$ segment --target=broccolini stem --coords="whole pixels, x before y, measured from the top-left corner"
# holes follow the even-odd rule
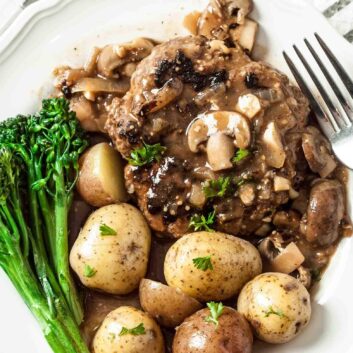
[[[38,200],[44,220],[47,235],[45,240],[50,251],[50,257],[52,261],[54,266],[56,261],[55,242],[55,236],[56,238],[55,230],[53,213],[53,209],[49,204],[45,189],[37,190]],[[34,162],[33,171],[35,176],[35,180],[40,180],[43,178],[42,171],[42,165],[41,160]]]
[[[64,179],[60,162],[56,162],[56,170],[54,178],[56,185],[55,205],[54,209],[55,219],[56,247],[56,270],[60,285],[73,315],[78,325],[83,321],[83,308],[70,272],[69,259],[68,230],[68,213],[70,205],[68,203],[70,196],[66,192]]]

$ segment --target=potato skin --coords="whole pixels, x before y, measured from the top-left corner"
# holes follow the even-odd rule
[[[140,283],[139,296],[142,309],[147,312],[163,326],[174,328],[184,321],[183,320],[202,308],[202,305],[195,299],[185,294],[178,289],[170,287],[158,282],[147,279],[143,279]]]
[[[114,352],[125,353],[139,353],[143,352],[154,353],[164,353],[164,340],[160,328],[152,318],[147,314],[135,308],[124,306],[117,309],[108,314],[96,334],[93,341],[93,353],[110,353]],[[146,333],[141,335],[133,335],[129,334],[121,336],[119,335],[123,327],[130,329],[134,328],[143,322]]]
[[[243,314],[253,327],[257,337],[266,342],[276,344],[285,343],[291,340],[301,332],[308,325],[311,315],[310,295],[304,286],[296,279],[286,274],[278,273],[265,273],[258,276],[244,286],[238,298],[238,311]]]
[[[93,146],[85,152],[79,160],[80,172],[76,186],[79,193],[84,200],[89,204],[95,207],[100,207],[111,204],[127,201],[128,197],[125,187],[123,178],[124,170],[122,159],[117,151],[107,143],[103,142]]]
[[[70,264],[79,277],[81,281],[85,286],[112,294],[123,295],[129,293],[138,287],[140,281],[146,274],[151,242],[151,237],[150,230],[145,219],[139,210],[128,204],[119,204],[106,206],[99,209],[92,213],[83,227],[70,253]],[[100,227],[103,223],[115,230],[117,234],[113,236],[105,236],[101,235]],[[88,278],[85,274],[85,268],[89,266],[97,272],[92,276]]]
[[[260,273],[262,269],[262,264],[260,255],[257,249],[250,243],[242,239],[227,234],[215,232],[197,232],[186,235],[181,238],[168,250],[164,265],[164,272],[166,280],[169,286],[178,288],[188,295],[195,298],[200,301],[221,301],[236,295],[240,291],[244,284]],[[213,266],[213,270],[203,271],[195,267],[192,259],[211,256],[211,261]]]
[[[250,326],[243,316],[233,309],[228,307],[224,307],[223,314],[218,318],[219,323],[217,327],[214,323],[205,321],[210,314],[210,309],[202,309],[184,321],[177,329],[173,344],[173,353],[218,353],[222,352],[233,353],[252,353],[253,337]]]

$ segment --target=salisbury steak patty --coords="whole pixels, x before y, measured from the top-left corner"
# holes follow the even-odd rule
[[[151,54],[140,63],[132,77],[130,90],[122,100],[116,100],[106,126],[111,138],[125,158],[129,159],[133,151],[146,143],[150,145],[159,143],[166,148],[161,157],[148,164],[141,166],[127,165],[125,173],[128,192],[134,194],[151,227],[162,236],[178,237],[188,232],[190,219],[194,214],[205,215],[215,213],[215,229],[229,233],[246,236],[257,231],[262,233],[268,217],[274,214],[277,208],[287,203],[297,181],[295,142],[292,150],[284,147],[285,140],[296,131],[300,131],[306,126],[308,111],[307,101],[297,88],[290,85],[288,78],[264,64],[252,61],[237,45],[226,46],[225,41],[211,40],[201,36],[189,36],[171,40],[154,48]]]

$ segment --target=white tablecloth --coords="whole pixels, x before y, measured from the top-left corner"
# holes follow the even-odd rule
[[[313,4],[344,37],[349,41],[353,43],[353,0],[306,0],[313,3]],[[25,3],[31,3],[36,0],[0,0],[0,36],[3,31],[19,13],[22,9],[21,6]]]

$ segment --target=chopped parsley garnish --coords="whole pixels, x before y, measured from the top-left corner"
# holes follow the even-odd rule
[[[130,329],[126,328],[127,327],[122,327],[122,329],[120,333],[119,332],[119,336],[123,336],[128,334],[136,336],[138,335],[142,335],[146,333],[143,322],[142,324],[141,322],[139,325],[134,328]]]
[[[283,312],[283,311],[279,309],[275,310],[274,309],[272,306],[270,306],[268,311],[265,313],[265,317],[269,317],[271,315],[276,315],[280,317],[280,318],[284,318],[287,317]]]
[[[221,197],[225,196],[227,192],[229,192],[231,185],[231,181],[230,177],[221,177],[215,180],[211,180],[207,181],[203,187],[203,191],[206,198],[210,198]]]
[[[88,278],[90,278],[94,276],[97,272],[95,269],[90,266],[86,264],[84,268],[84,276]]]
[[[115,340],[116,336],[117,335],[113,333],[109,333],[109,338],[111,341]]]
[[[117,232],[113,229],[107,225],[105,224],[101,224],[99,229],[100,231],[100,235],[103,236],[113,236],[117,235]]]
[[[192,260],[195,267],[200,270],[205,271],[209,270],[213,270],[213,266],[211,260],[211,256],[206,256],[208,257],[203,257],[195,258]]]
[[[238,187],[242,186],[243,185],[248,181],[251,181],[246,179],[245,179],[241,177],[235,177],[233,180],[234,184]]]
[[[222,315],[224,308],[223,304],[221,302],[219,303],[214,302],[211,302],[207,303],[207,307],[208,307],[210,311],[210,315],[207,317],[205,319],[206,322],[212,323],[218,326],[219,322],[218,321],[219,317]]]
[[[163,146],[159,143],[152,145],[146,144],[148,143],[143,143],[143,147],[137,148],[131,152],[131,158],[128,159],[129,163],[134,166],[143,166],[151,163],[156,160],[157,161],[161,160],[160,159],[162,154],[166,151],[166,147]]]
[[[215,231],[210,227],[214,224],[215,220],[215,211],[214,211],[205,216],[196,214],[192,216],[189,225],[190,228],[193,227],[195,231],[205,230],[206,231],[211,232]]]
[[[240,149],[235,153],[237,154],[233,157],[232,162],[235,164],[239,163],[249,156],[250,155],[250,151],[246,149]]]

